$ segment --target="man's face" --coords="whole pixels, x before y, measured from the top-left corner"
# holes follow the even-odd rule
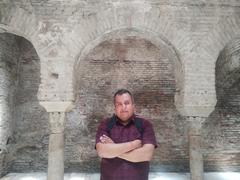
[[[134,114],[134,108],[135,110],[134,104],[132,100],[130,95],[127,93],[124,94],[115,96],[115,113],[120,120],[124,121],[128,121],[130,117]]]

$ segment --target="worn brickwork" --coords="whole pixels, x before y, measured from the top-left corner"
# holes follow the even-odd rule
[[[14,118],[13,116],[14,112],[15,100],[17,79],[17,69],[19,53],[19,50],[14,36],[10,34],[5,33],[0,35],[0,39],[1,43],[0,48],[0,100],[1,107],[0,105],[0,132],[1,132],[0,139],[0,174],[5,173],[7,166],[6,155],[9,151],[8,146],[9,140],[13,134],[13,130]]]
[[[97,125],[102,118],[112,113],[113,109],[111,105],[113,92],[118,88],[123,86],[129,88],[135,95],[138,113],[151,120],[154,125],[159,146],[154,157],[151,167],[152,171],[189,171],[189,164],[186,116],[203,117],[207,118],[202,128],[204,161],[205,170],[230,170],[239,171],[240,167],[239,142],[239,104],[239,72],[240,2],[236,0],[209,1],[169,0],[98,1],[74,0],[69,1],[63,0],[31,0],[27,1],[0,1],[0,26],[1,38],[0,53],[1,61],[0,74],[1,107],[7,105],[0,123],[5,123],[15,133],[9,138],[8,145],[9,152],[5,156],[0,155],[0,171],[4,169],[20,172],[46,170],[47,160],[48,134],[48,113],[39,105],[39,101],[50,102],[59,102],[74,101],[75,107],[66,117],[66,128],[65,167],[67,171],[98,172],[98,158],[94,149],[94,136]],[[11,135],[10,131],[0,131],[1,142],[7,142],[5,135]],[[12,34],[18,35],[24,38],[17,37]],[[10,33],[11,37],[4,33]]]
[[[216,79],[217,103],[216,107],[205,123],[203,129],[204,140],[205,162],[206,160],[205,167],[206,171],[210,171],[216,169],[220,171],[235,171],[238,166],[240,157],[240,152],[236,149],[239,149],[240,142],[239,138],[240,130],[240,82],[240,78],[239,74],[240,70],[240,52],[239,48],[240,42],[238,38],[227,44],[225,48],[221,52],[216,63]]]
[[[167,171],[173,170],[178,171],[185,169],[188,165],[182,166],[182,164],[186,164],[187,158],[187,139],[184,126],[184,120],[176,110],[174,105],[175,83],[174,64],[170,57],[173,57],[172,52],[164,46],[158,48],[150,42],[136,37],[131,37],[125,38],[124,37],[117,39],[111,39],[100,44],[91,51],[86,58],[81,61],[80,67],[78,70],[79,84],[76,108],[68,116],[66,135],[66,161],[67,167],[72,168],[71,164],[79,164],[82,169],[87,169],[92,166],[94,158],[97,159],[94,148],[94,139],[97,127],[100,121],[113,113],[113,101],[112,97],[116,89],[125,87],[132,91],[135,97],[137,113],[151,120],[155,129],[159,147],[156,152],[155,158],[153,162],[157,165],[152,168],[155,170],[160,170],[159,165]],[[72,123],[77,123],[79,126],[71,126]],[[94,138],[89,142],[89,136]],[[95,169],[88,169],[93,171]],[[174,162],[174,164],[168,162]]]
[[[205,171],[238,171],[240,158],[239,147],[240,142],[239,139],[240,128],[239,123],[239,114],[234,113],[223,107],[217,107],[205,123],[203,127],[203,135],[204,139],[203,143],[204,159],[204,167]]]
[[[19,78],[16,97],[15,111],[15,132],[11,143],[11,148],[14,149],[11,153],[11,165],[10,169],[17,172],[30,171],[38,169],[42,171],[46,171],[47,161],[48,139],[48,125],[48,115],[43,107],[40,106],[37,97],[37,92],[39,87],[40,81],[40,67],[39,58],[36,52],[31,43],[26,40],[22,38],[18,38],[18,44],[20,48],[21,55],[19,61],[18,78]]]

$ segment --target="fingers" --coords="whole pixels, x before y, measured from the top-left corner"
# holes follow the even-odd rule
[[[100,138],[101,143],[106,143],[104,144],[109,143],[114,143],[112,139],[109,137],[105,135],[102,135]]]
[[[140,148],[142,145],[142,141],[137,139],[137,140],[132,141],[135,148]]]

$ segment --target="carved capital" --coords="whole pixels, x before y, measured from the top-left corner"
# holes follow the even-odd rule
[[[40,101],[40,105],[41,105],[45,108],[47,112],[67,112],[73,109],[74,107],[73,102],[71,101]]]
[[[202,125],[206,118],[205,117],[193,116],[187,116],[188,126],[188,131],[190,136],[193,135],[201,135],[201,131]]]
[[[51,112],[49,113],[49,117],[50,127],[51,133],[62,133],[64,132],[65,122],[65,113],[63,112]]]
[[[204,117],[208,117],[213,110],[215,109],[215,104],[217,103],[212,104],[214,105],[204,106],[205,105],[201,106],[187,105],[181,105],[183,106],[178,105],[176,106],[178,110],[181,114],[181,115],[186,116],[195,116]]]

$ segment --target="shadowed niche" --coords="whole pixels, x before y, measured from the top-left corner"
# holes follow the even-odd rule
[[[65,153],[66,157],[66,171],[76,171],[99,172],[99,159],[94,148],[96,129],[102,119],[111,116],[114,111],[113,106],[113,95],[118,88],[127,88],[133,93],[135,100],[137,113],[149,119],[154,125],[158,142],[161,148],[157,149],[153,162],[152,171],[180,171],[188,169],[188,163],[187,146],[185,134],[184,121],[177,111],[174,104],[174,98],[176,86],[174,65],[172,57],[172,51],[163,45],[159,47],[144,39],[134,36],[128,36],[130,37],[114,38],[102,42],[92,49],[81,62],[76,76],[78,77],[76,95],[77,93],[76,108],[68,114],[66,126],[66,149]]]

